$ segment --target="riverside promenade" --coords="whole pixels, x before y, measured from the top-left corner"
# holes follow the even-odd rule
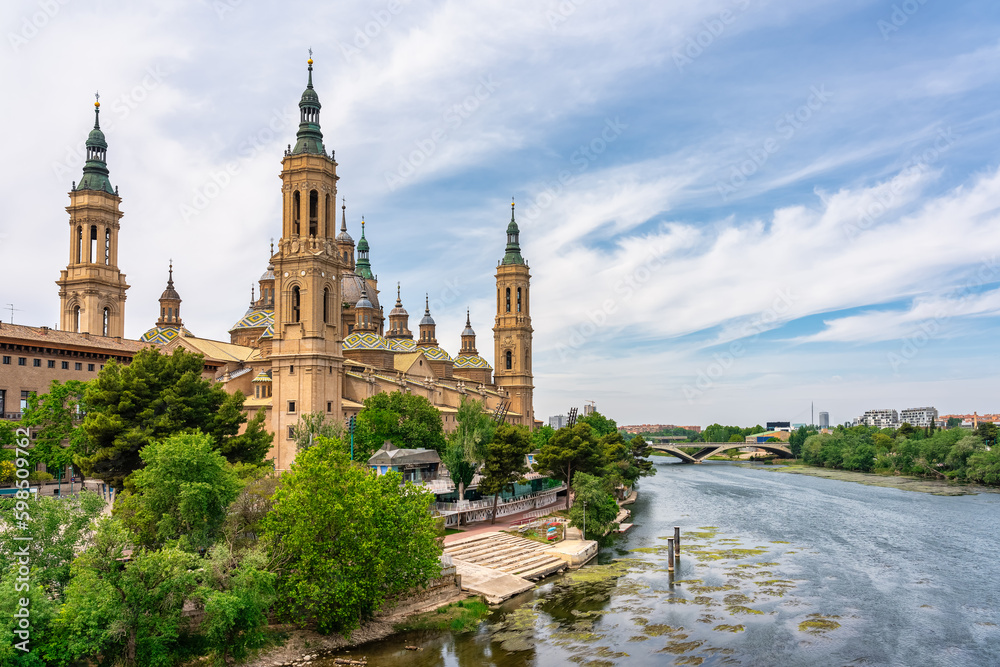
[[[530,511],[497,519],[497,524],[480,522],[459,533],[444,537],[444,554],[450,558],[461,578],[461,588],[483,596],[489,604],[495,604],[533,588],[537,580],[570,568],[579,567],[594,557],[598,550],[598,542],[583,540],[578,529],[566,527],[567,538],[557,543],[546,544],[507,533],[515,524],[529,517]]]

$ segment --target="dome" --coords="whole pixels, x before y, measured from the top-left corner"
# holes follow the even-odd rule
[[[430,314],[425,312],[425,314],[421,320],[419,324],[422,325],[434,325],[436,324],[434,320],[430,315]]]
[[[273,326],[274,313],[273,309],[256,310],[251,308],[230,330],[230,332],[242,329],[246,329],[267,328]]]
[[[390,312],[390,317],[400,316],[403,317],[408,317],[408,312],[401,305],[397,300],[397,305]]]
[[[389,341],[390,349],[399,352],[414,352],[417,348],[416,343],[410,339],[393,339]]]
[[[492,370],[492,368],[488,362],[482,357],[477,355],[460,355],[454,359],[455,368],[479,368]]]
[[[269,264],[266,270],[261,276],[259,280],[260,282],[272,280],[275,280],[274,267],[273,265]]]
[[[320,108],[321,107],[317,93],[310,83],[310,84],[304,91],[300,99],[299,107],[308,106]]]
[[[336,238],[337,242],[348,243],[353,244],[354,243],[353,239],[347,231],[343,229]]]
[[[96,127],[89,133],[86,143],[87,147],[98,147],[106,149],[108,147],[104,133],[100,128]]]
[[[361,297],[363,288],[367,293],[368,298],[374,308],[379,310],[379,303],[376,291],[372,285],[356,274],[345,274],[341,279],[342,298],[343,302],[350,304],[355,304]]]
[[[429,360],[453,361],[452,357],[443,349],[439,347],[420,347],[420,349]]]
[[[361,333],[355,332],[347,336],[343,342],[343,350],[391,350],[389,342],[383,337],[373,333]]]
[[[167,288],[163,291],[161,295],[160,300],[180,300],[180,297],[178,293],[174,288],[171,281]]]
[[[373,308],[371,301],[367,298],[367,294],[363,294],[360,299],[356,302],[355,307],[356,309],[365,308]]]
[[[146,343],[153,343],[163,345],[168,343],[179,336],[188,336],[193,337],[190,331],[183,327],[153,327],[144,333],[139,340]]]

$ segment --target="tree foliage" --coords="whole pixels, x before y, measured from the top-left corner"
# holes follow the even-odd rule
[[[86,383],[72,380],[63,384],[54,379],[47,394],[31,394],[21,424],[33,430],[34,438],[30,459],[33,464],[43,463],[49,470],[59,470],[73,464],[75,472],[80,473],[79,458],[87,454],[87,441],[84,433],[78,426],[87,410],[84,398]]]
[[[213,449],[211,440],[202,433],[187,433],[172,436],[144,447],[140,454],[144,467],[134,472],[126,481],[126,489],[115,505],[115,513],[133,533],[138,544],[147,548],[160,546],[178,539],[182,549],[206,549],[218,534],[226,515],[227,508],[238,494],[241,485],[237,476],[223,456]]]
[[[99,522],[93,546],[82,553],[73,564],[73,577],[66,594],[66,599],[55,625],[61,636],[59,647],[61,660],[102,659],[102,664],[112,664],[124,667],[166,667],[175,663],[181,646],[183,604],[196,587],[195,556],[173,548],[150,551],[136,548],[126,560],[125,551],[133,546],[127,530],[117,520],[105,518]]]
[[[447,445],[442,454],[442,461],[447,468],[450,476],[457,489],[459,500],[464,500],[465,489],[471,482],[477,468],[486,458],[488,446],[493,437],[496,427],[490,415],[485,409],[485,402],[463,396],[456,414],[456,430],[447,435]]]
[[[330,438],[345,441],[346,427],[338,421],[328,420],[325,413],[320,412],[302,414],[297,424],[293,428],[292,434],[298,451],[309,448],[318,437]]]
[[[585,473],[579,473],[574,476],[573,488],[575,495],[575,502],[570,511],[570,525],[580,528],[585,530],[584,539],[592,539],[602,537],[617,526],[616,520],[619,512],[619,507],[610,489],[607,481],[596,476]]]
[[[502,423],[497,429],[487,448],[486,456],[482,468],[482,478],[479,483],[479,489],[482,494],[494,496],[493,511],[491,523],[495,523],[499,496],[505,489],[513,493],[516,483],[524,483],[526,474],[530,471],[525,460],[532,448],[530,436],[526,428]]]
[[[127,476],[141,467],[140,450],[150,443],[184,431],[199,430],[209,436],[213,444],[232,462],[261,462],[270,446],[271,435],[263,429],[263,413],[259,412],[244,434],[239,434],[240,426],[248,421],[242,409],[244,397],[240,392],[230,394],[202,377],[203,357],[177,348],[172,355],[161,354],[159,350],[147,349],[139,351],[125,367],[111,360],[95,379],[88,383],[84,398],[88,411],[83,423],[83,430],[88,441],[88,454],[78,459],[85,473],[98,477],[121,490]]]
[[[636,435],[627,440],[621,432],[616,431],[600,438],[598,442],[603,463],[600,469],[603,477],[613,491],[619,487],[626,492],[634,486],[641,477],[654,475],[656,470],[650,458],[652,449],[642,435]]]
[[[578,424],[588,424],[592,429],[596,437],[603,437],[617,432],[618,428],[617,424],[614,420],[604,416],[596,410],[589,414],[578,419]]]
[[[591,426],[586,423],[579,423],[571,427],[565,427],[557,431],[535,457],[535,469],[549,472],[552,478],[565,482],[571,488],[573,475],[579,472],[592,472],[600,466],[602,461],[600,448]],[[567,494],[567,504],[570,504],[569,494]]]
[[[392,392],[375,394],[364,401],[365,407],[357,414],[355,441],[355,460],[366,460],[388,440],[399,448],[427,448],[442,453],[445,447],[445,439],[440,414],[430,401],[419,395]]]
[[[401,476],[392,472],[380,476],[350,462],[335,441],[322,439],[310,449],[299,454],[290,471],[284,474],[275,495],[273,508],[265,520],[265,539],[278,563],[278,609],[288,618],[300,624],[314,623],[320,632],[349,632],[374,615],[389,598],[425,584],[440,573],[440,552],[434,520],[429,511],[434,495],[411,484],[401,484]]]

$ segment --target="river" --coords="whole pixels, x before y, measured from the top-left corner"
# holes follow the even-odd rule
[[[371,667],[513,667],[574,665],[720,665],[843,666],[847,665],[984,667],[1000,665],[1000,551],[996,531],[1000,495],[991,493],[948,497],[777,472],[767,469],[710,462],[700,465],[675,465],[672,459],[656,457],[657,475],[641,481],[632,531],[601,551],[598,563],[546,580],[536,589],[505,603],[474,633],[410,632],[334,654],[354,658],[366,656]],[[682,555],[675,575],[666,572],[665,539],[676,524],[683,528]],[[332,657],[312,664],[332,667]]]

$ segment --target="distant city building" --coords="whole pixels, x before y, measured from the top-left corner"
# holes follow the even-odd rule
[[[855,420],[854,425],[860,425],[873,426],[879,428],[897,428],[900,424],[898,411],[894,409],[875,409],[866,411],[863,415]]]
[[[1000,414],[987,414],[979,415],[975,412],[971,414],[952,414],[940,415],[938,418],[939,425],[946,426],[949,419],[956,418],[961,420],[961,426],[965,428],[977,428],[979,424],[984,422],[993,423],[1000,423]]]
[[[583,410],[585,417],[595,412],[596,412],[596,403],[593,401],[589,401],[585,403]]]
[[[768,431],[791,431],[792,427],[790,422],[786,421],[777,421],[773,422],[766,422],[766,427]]]
[[[770,438],[775,438],[783,442],[787,442],[790,439],[791,433],[789,429],[785,429],[781,430],[770,430],[766,432],[745,436],[745,443],[766,443]]]
[[[557,430],[566,426],[567,420],[567,415],[557,415],[555,416],[549,416],[549,426]]]
[[[829,413],[822,410],[819,414],[819,428],[829,428],[830,423],[829,418]]]
[[[920,408],[911,408],[902,410],[900,416],[900,422],[909,424],[916,427],[927,428],[938,419],[938,412],[936,408],[930,407],[922,407]]]

